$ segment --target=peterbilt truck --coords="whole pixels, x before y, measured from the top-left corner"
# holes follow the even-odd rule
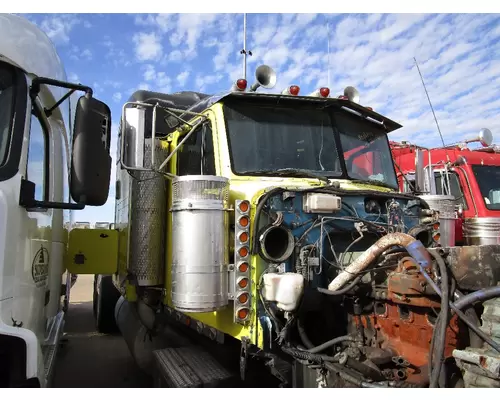
[[[68,307],[71,279],[64,266],[67,253],[68,231],[71,227],[72,210],[81,210],[87,205],[101,206],[108,198],[111,161],[109,149],[111,114],[108,107],[93,97],[91,88],[67,82],[65,71],[53,45],[45,33],[22,17],[0,14],[0,387],[45,387],[50,385],[58,349],[64,331],[65,311]],[[70,98],[73,93],[81,93],[72,116]]]
[[[431,196],[436,195],[440,196],[447,195],[454,199],[455,207],[453,219],[455,223],[454,230],[454,242],[458,245],[500,244],[500,189],[498,184],[500,175],[500,147],[493,144],[493,135],[489,129],[482,128],[477,136],[454,145],[432,148],[427,148],[406,142],[390,142],[395,163],[399,166],[398,175],[400,189],[405,192],[415,192]],[[470,148],[468,143],[479,142],[482,146]]]
[[[268,65],[258,67],[253,85],[241,78],[225,93],[214,95],[188,91],[172,93],[136,91],[123,106],[118,140],[115,219],[111,230],[72,230],[69,236],[68,271],[79,274],[94,274],[94,314],[99,332],[120,332],[138,365],[153,376],[158,387],[230,386],[252,381],[263,385],[262,373],[270,375],[281,387],[498,387],[498,293],[500,245],[453,246],[444,241],[442,210],[414,193],[400,193],[388,136],[402,125],[360,104],[359,91],[348,86],[340,96],[330,96],[330,88],[322,87],[304,96],[295,84],[276,94],[261,90],[275,87],[276,75]]]

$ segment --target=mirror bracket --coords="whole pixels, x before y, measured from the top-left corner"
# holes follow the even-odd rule
[[[35,200],[35,183],[28,180],[22,179],[21,182],[21,187],[20,194],[19,205],[29,210],[38,210],[40,211],[50,209],[59,209],[78,210],[82,210],[85,208],[85,204],[79,203],[65,203],[59,202],[41,201]]]
[[[208,118],[206,114],[199,113],[191,111],[169,107],[163,107],[158,104],[151,104],[138,101],[127,102],[122,106],[121,129],[120,135],[121,139],[119,142],[120,166],[129,171],[136,171],[153,172],[161,174],[169,180],[177,176],[163,170],[177,151],[196,129]],[[153,144],[156,139],[156,121],[157,109],[161,108],[172,118],[176,119],[181,123],[178,130],[186,134],[182,139],[157,169],[138,166],[127,165],[125,161],[125,151],[127,134],[127,125],[126,110],[130,108],[135,108],[142,109],[153,108],[152,113],[152,133],[151,137]],[[188,115],[197,117],[194,123],[189,122],[181,116]],[[151,165],[154,165],[155,159],[155,146],[153,145],[151,149]]]
[[[93,97],[93,90],[89,87],[84,85],[76,84],[71,83],[43,77],[38,77],[33,79],[30,90],[30,97],[33,99],[39,94],[41,85],[44,84],[69,89],[71,89],[49,109],[45,108],[44,111],[47,117],[50,117],[53,111],[58,108],[60,104],[61,104],[76,91],[84,91],[87,97]]]

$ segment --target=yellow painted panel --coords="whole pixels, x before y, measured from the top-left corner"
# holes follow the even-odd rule
[[[117,268],[118,246],[118,231],[107,229],[72,229],[69,234],[69,242],[66,263],[68,272],[75,274],[97,274],[110,275],[116,272]]]

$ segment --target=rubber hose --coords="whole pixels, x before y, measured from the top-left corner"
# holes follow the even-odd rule
[[[297,324],[297,329],[301,340],[305,346],[309,349],[311,349],[315,347],[313,343],[310,340],[300,319],[298,319]]]
[[[483,302],[493,298],[500,297],[500,286],[491,287],[478,290],[469,294],[465,295],[454,302],[454,304],[457,308],[461,310],[472,305],[477,302]]]
[[[355,278],[350,284],[341,289],[333,291],[323,288],[317,288],[317,290],[321,293],[329,295],[343,295],[350,291],[351,290],[361,281],[362,277],[361,275]]]
[[[283,352],[290,355],[295,358],[303,360],[310,361],[320,364],[324,362],[324,361],[337,362],[337,358],[330,356],[318,354],[314,354],[296,349],[287,347],[282,347]]]
[[[317,353],[322,351],[336,344],[347,341],[354,341],[354,340],[351,336],[347,335],[343,336],[341,336],[330,340],[318,346],[311,348],[308,349],[308,352],[313,353]]]
[[[467,316],[450,301],[449,304],[452,309],[465,324],[475,333],[483,340],[499,353],[500,353],[500,344],[495,341],[472,322],[470,320]],[[419,261],[420,267],[420,271],[428,283],[436,293],[440,296],[442,295],[440,288],[437,285],[430,277],[427,273],[424,267],[427,262],[426,260],[422,261],[423,260]]]
[[[435,330],[437,330],[436,341],[432,341],[431,344],[430,354],[432,355],[435,349],[437,357],[436,362],[430,363],[429,365],[430,381],[429,388],[435,388],[439,387],[439,379],[442,367],[444,356],[446,341],[446,332],[448,324],[449,312],[449,294],[450,290],[449,286],[449,282],[446,265],[443,259],[437,252],[432,249],[428,249],[428,252],[434,257],[438,264],[441,276],[441,308],[439,316],[439,326],[435,325]]]

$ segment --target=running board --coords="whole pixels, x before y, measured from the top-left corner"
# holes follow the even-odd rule
[[[62,338],[65,321],[65,313],[61,311],[54,317],[53,317],[48,328],[48,334],[44,343],[42,346],[42,351],[44,366],[45,387],[50,387],[54,370],[55,363],[60,340]]]
[[[155,387],[186,388],[213,387],[217,387],[225,381],[235,376],[222,366],[207,352],[200,347],[194,346],[189,347],[169,348],[153,351],[156,366],[155,370]]]

